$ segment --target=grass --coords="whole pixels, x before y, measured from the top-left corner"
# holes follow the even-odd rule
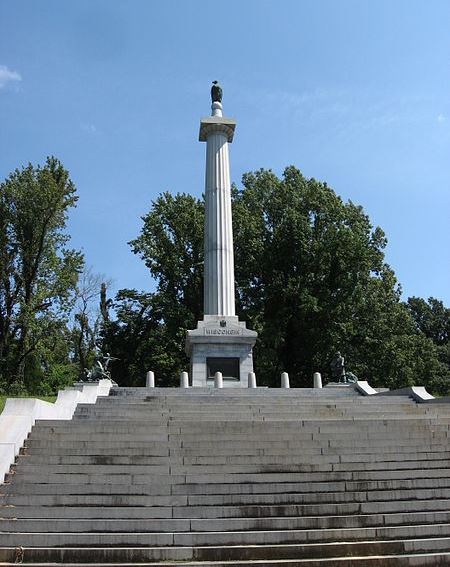
[[[27,398],[36,398],[45,401],[49,402],[54,403],[56,399],[56,396],[25,396],[27,395],[19,396],[10,396],[4,395],[6,396],[0,396],[0,414],[2,413],[7,398],[17,397],[20,398],[26,397]]]

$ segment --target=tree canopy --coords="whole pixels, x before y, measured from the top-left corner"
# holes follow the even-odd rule
[[[281,177],[266,169],[243,175],[242,186],[232,188],[237,315],[259,334],[253,355],[259,385],[278,386],[281,371],[289,372],[292,386],[311,386],[313,372],[320,371],[326,380],[330,378],[330,363],[337,349],[346,357],[346,368],[376,386],[399,387],[414,384],[427,385],[433,393],[448,394],[450,379],[450,311],[438,299],[409,298],[405,303],[401,301],[401,289],[383,254],[387,241],[382,229],[373,226],[361,206],[343,200],[325,183],[303,177],[298,169],[288,166]],[[203,244],[204,200],[185,194],[161,193],[144,217],[141,233],[130,243],[132,251],[143,259],[157,285],[153,293],[121,289],[113,300],[108,298],[105,278],[84,267],[82,253],[68,248],[67,215],[77,202],[76,191],[68,173],[56,158],[50,157],[43,166],[18,168],[0,186],[0,389],[9,393],[24,392],[48,394],[77,379],[100,351],[112,353],[117,359],[112,367],[113,377],[120,385],[142,385],[147,370],[155,370],[157,385],[177,385],[179,371],[187,369],[189,362],[184,351],[186,330],[194,328],[203,315]]]
[[[328,378],[331,358],[336,350],[344,351],[348,369],[375,385],[393,387],[422,382],[441,392],[446,387],[442,380],[442,370],[433,340],[417,328],[410,311],[401,301],[401,291],[393,271],[384,260],[385,236],[380,227],[373,227],[363,209],[350,201],[346,203],[325,183],[303,177],[295,167],[287,167],[281,179],[268,169],[243,175],[242,188],[233,187],[232,196],[237,302],[237,314],[259,333],[254,359],[259,384],[278,385],[280,371],[289,371],[294,386],[310,386],[313,372],[320,371]],[[122,380],[135,384],[147,369],[153,369],[164,383],[172,382],[178,371],[188,366],[183,347],[186,328],[193,328],[202,315],[203,247],[204,201],[188,195],[163,193],[152,205],[150,212],[144,216],[141,234],[131,242],[132,250],[142,258],[157,282],[156,293],[142,295],[133,290],[122,290],[116,298],[117,320],[104,337],[108,345],[116,344],[120,335],[120,351],[135,352],[131,365],[121,365]]]
[[[9,392],[22,392],[27,386],[27,375],[32,383],[42,374],[49,362],[55,367],[58,363],[58,353],[65,359],[69,349],[63,320],[72,305],[78,275],[83,263],[83,254],[68,247],[69,236],[66,231],[67,214],[69,209],[75,206],[77,199],[74,186],[67,172],[56,158],[49,157],[43,167],[30,165],[14,171],[0,186],[0,387]]]

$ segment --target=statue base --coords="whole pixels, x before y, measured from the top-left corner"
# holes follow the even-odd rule
[[[187,331],[185,350],[191,361],[190,368],[190,386],[197,387],[214,386],[214,376],[216,372],[223,372],[223,387],[248,387],[248,373],[253,371],[253,364],[252,349],[256,341],[257,333],[246,328],[245,322],[240,322],[237,316],[206,315],[203,320],[198,322],[197,329]]]

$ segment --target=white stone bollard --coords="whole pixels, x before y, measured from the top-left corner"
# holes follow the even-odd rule
[[[290,388],[289,377],[288,373],[287,372],[283,372],[282,374],[281,372],[281,388]]]
[[[155,386],[155,376],[153,371],[148,371],[146,375],[146,387],[149,388],[154,388]]]
[[[315,388],[322,388],[322,378],[320,373],[319,372],[315,372],[313,376],[314,389]]]
[[[189,388],[189,377],[187,372],[183,371],[180,375],[180,387],[183,388]]]
[[[256,380],[256,376],[254,372],[249,372],[248,375],[248,388],[256,388],[257,386]]]
[[[223,377],[221,372],[216,372],[215,375],[214,380],[214,384],[215,388],[223,388]]]

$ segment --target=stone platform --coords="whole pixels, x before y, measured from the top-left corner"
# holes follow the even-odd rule
[[[109,396],[98,398],[95,404],[79,404],[71,421],[37,421],[4,485],[0,486],[0,565],[117,565],[214,567],[223,566],[357,566],[450,565],[450,404],[418,404],[406,396],[363,396],[351,387],[316,389],[138,389],[112,388]]]

